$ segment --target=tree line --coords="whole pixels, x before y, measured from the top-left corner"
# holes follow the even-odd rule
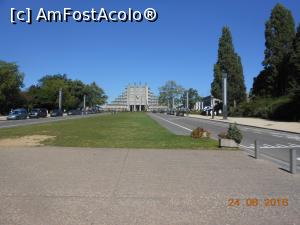
[[[193,109],[196,103],[197,102],[201,100],[201,98],[199,95],[197,90],[192,88],[188,88],[186,89],[184,88],[173,80],[168,80],[164,85],[159,88],[159,103],[163,105],[167,106],[170,108],[176,108],[177,106],[181,106],[186,107],[187,105],[187,98],[188,100],[188,107],[189,109]]]
[[[228,106],[234,106],[246,100],[246,88],[244,80],[243,67],[242,68],[241,58],[235,51],[233,44],[232,36],[229,27],[225,26],[222,30],[222,34],[219,40],[218,54],[218,58],[216,63],[214,66],[214,77],[213,81],[211,85],[211,93],[214,98],[222,99],[223,94],[222,91],[222,75],[224,72],[227,76],[228,89],[227,87],[228,95]]]
[[[0,114],[7,114],[12,109],[23,107],[30,109],[36,107],[42,107],[50,110],[58,108],[58,100],[59,90],[62,89],[63,96],[62,99],[62,105],[65,110],[80,108],[83,108],[83,98],[86,94],[86,106],[92,107],[96,105],[101,105],[106,102],[107,98],[103,89],[94,82],[90,84],[86,84],[79,80],[73,80],[68,78],[66,74],[62,74],[46,75],[38,80],[37,84],[33,85],[26,89],[24,89],[24,74],[20,72],[17,64],[0,61]]]
[[[256,116],[270,119],[283,120],[300,120],[300,24],[296,29],[294,19],[291,12],[281,4],[276,4],[272,10],[270,18],[265,22],[265,44],[264,59],[262,63],[263,69],[254,79],[252,87],[249,94],[249,102],[246,101],[247,97],[242,65],[240,56],[235,52],[229,27],[224,27],[219,41],[218,56],[217,62],[214,66],[214,78],[211,87],[211,93],[214,97],[222,99],[222,73],[228,74],[228,94],[229,112],[231,116]]]
[[[265,47],[266,45],[264,61],[262,63],[264,68],[254,80],[253,87],[250,93],[254,96],[269,97],[281,97],[293,93],[295,90],[300,88],[300,26],[299,24],[296,33],[294,19],[290,10],[286,9],[283,5],[277,4],[272,10],[270,18],[265,25]]]

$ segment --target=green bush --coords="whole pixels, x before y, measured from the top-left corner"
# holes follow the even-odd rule
[[[240,131],[237,127],[236,124],[230,124],[228,129],[227,134],[226,136],[230,139],[233,139],[236,143],[240,144],[242,140],[243,137]]]
[[[203,110],[192,110],[194,111],[190,111],[189,114],[196,115],[201,115],[202,111]]]
[[[300,88],[299,90],[295,90],[289,97],[290,97],[289,101],[288,101],[283,104],[274,104],[272,109],[272,113],[270,115],[270,119],[274,120],[289,121],[300,121]]]
[[[255,98],[248,102],[241,103],[237,108],[229,107],[229,116],[236,117],[258,117],[262,118],[283,121],[300,121],[300,91],[296,91],[291,95],[278,98]]]

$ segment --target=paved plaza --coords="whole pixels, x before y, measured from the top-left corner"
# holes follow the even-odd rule
[[[44,147],[21,147],[17,148],[0,148],[0,225],[36,225],[45,224],[49,225],[66,224],[70,225],[79,224],[85,225],[106,224],[116,225],[149,224],[223,224],[245,224],[249,225],[266,224],[278,225],[289,224],[298,224],[300,220],[300,174],[293,175],[264,160],[255,160],[241,151],[157,150],[107,149],[72,148]],[[288,206],[264,206],[264,200],[273,199],[288,199]],[[259,199],[259,204],[255,206],[247,206],[245,201],[249,199]],[[230,198],[241,201],[239,206],[228,206]]]

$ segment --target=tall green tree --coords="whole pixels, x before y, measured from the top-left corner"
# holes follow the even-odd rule
[[[293,51],[291,55],[290,62],[291,71],[290,74],[289,84],[293,90],[298,89],[300,89],[300,25],[299,23],[293,45]]]
[[[105,103],[107,99],[107,97],[105,94],[104,90],[98,86],[95,82],[93,82],[90,84],[85,86],[84,92],[86,95],[87,96],[86,101],[87,106],[91,107],[97,105],[101,105]]]
[[[289,60],[293,49],[293,45],[295,34],[295,26],[294,19],[290,10],[286,9],[282,4],[277,4],[272,10],[270,18],[265,25],[265,47],[266,45],[265,54],[265,58],[263,62],[264,69],[254,81],[252,93],[255,95],[265,95],[273,97],[281,96],[287,94],[289,89],[290,72],[289,67]],[[262,86],[266,86],[266,90],[260,90]]]
[[[222,99],[222,72],[227,73],[228,77],[228,101],[230,106],[232,106],[236,103],[240,103],[246,100],[246,89],[244,80],[243,69],[240,56],[235,52],[233,44],[232,37],[229,27],[223,27],[221,36],[219,40],[218,57],[217,63],[214,66],[214,79],[211,85],[211,94],[217,98]]]
[[[180,98],[183,93],[184,90],[182,86],[178,85],[175,81],[171,80],[169,81],[167,81],[165,85],[164,85],[159,88],[159,100],[160,104],[167,105],[172,108],[179,104],[181,100]],[[173,103],[173,98],[174,100],[174,106]]]
[[[0,113],[4,114],[8,113],[10,109],[16,108],[22,106],[24,102],[24,98],[22,98],[21,91],[21,87],[23,87],[23,81],[24,75],[19,70],[18,66],[14,63],[9,63],[2,61],[0,61]]]
[[[56,108],[58,108],[59,96],[59,91],[61,87],[63,94],[63,108],[67,108],[70,106],[70,102],[74,99],[70,99],[70,96],[68,84],[68,80],[67,75],[57,74],[53,75],[46,75],[39,80],[37,85],[34,85],[28,88],[28,94],[31,98],[32,100],[33,101],[29,103],[34,107],[44,107],[50,110]]]
[[[214,65],[214,79],[211,85],[211,93],[215,98],[222,99],[222,74],[221,67],[218,63]]]
[[[181,98],[181,102],[184,103],[185,108],[186,107],[187,95],[188,92],[188,97],[189,109],[193,109],[197,101],[200,101],[201,97],[199,95],[197,90],[192,88],[189,88],[186,92],[185,90]]]

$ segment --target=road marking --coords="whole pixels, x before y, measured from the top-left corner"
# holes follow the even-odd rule
[[[264,143],[262,147],[267,148],[272,148],[274,146],[266,144],[265,144]]]
[[[299,147],[299,145],[293,144],[288,145],[291,147]]]
[[[300,137],[296,136],[286,136],[286,138],[291,139],[298,141],[300,141]]]
[[[169,123],[179,127],[183,129],[187,130],[191,132],[192,130],[188,128],[175,123],[163,118],[159,116],[155,116],[157,115],[154,116],[165,121]]]
[[[277,144],[274,146],[266,144],[261,145],[263,146],[259,146],[259,148],[264,149],[283,149],[296,148],[300,148],[300,145],[291,144],[287,145]],[[240,144],[239,146],[243,148],[250,149],[254,149],[254,148],[253,144],[252,144],[248,146],[247,146]]]
[[[282,138],[283,136],[282,135],[272,134],[272,136]]]
[[[277,143],[275,147],[284,148],[290,147],[289,146],[278,144]]]
[[[240,144],[239,146],[243,148],[249,149],[247,148],[251,149],[254,149],[254,146],[247,146]]]
[[[275,132],[271,132],[272,135],[281,135],[281,133]]]
[[[299,157],[296,159],[300,161],[300,157]]]

